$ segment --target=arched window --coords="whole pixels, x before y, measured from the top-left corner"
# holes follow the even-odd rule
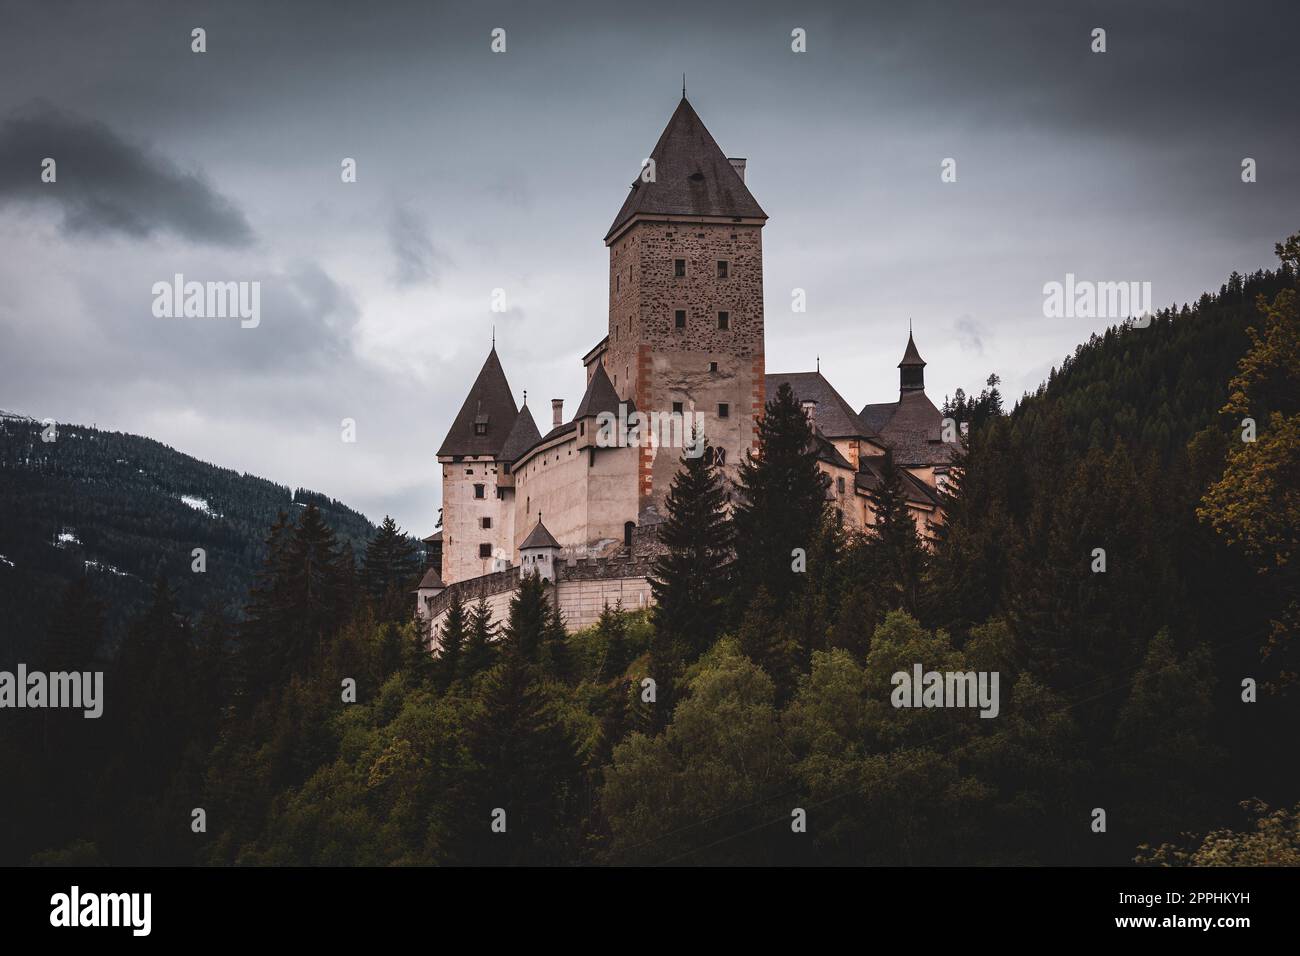
[[[630,549],[632,546],[633,531],[635,527],[635,522],[631,521],[626,521],[624,527],[624,546]]]

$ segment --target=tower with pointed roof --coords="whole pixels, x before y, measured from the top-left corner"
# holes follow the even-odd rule
[[[527,406],[517,408],[494,344],[436,455],[442,467],[443,499],[442,581],[447,584],[499,570],[511,563],[514,555],[513,487],[508,475],[508,463],[517,453],[540,437]]]
[[[768,217],[745,185],[745,160],[726,157],[688,100],[683,96],[604,238],[609,251],[609,335],[584,361],[602,363],[619,398],[645,413],[702,413],[706,434],[731,473],[756,440],[756,421],[765,401],[762,229]],[[662,503],[682,457],[680,448],[639,448],[636,483],[638,523],[653,523],[662,518]]]

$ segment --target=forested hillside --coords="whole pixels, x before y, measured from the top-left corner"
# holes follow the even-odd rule
[[[872,494],[877,521],[865,534],[846,533],[828,507],[807,418],[787,386],[768,398],[755,455],[728,484],[708,454],[683,461],[668,498],[648,614],[609,608],[595,628],[569,634],[540,579],[526,575],[503,627],[495,628],[486,604],[450,606],[438,658],[427,654],[406,593],[420,569],[408,542],[386,521],[357,563],[315,506],[271,525],[245,617],[177,615],[173,592],[159,583],[109,666],[104,718],[23,710],[0,726],[0,777],[13,781],[14,825],[0,833],[0,861],[214,864],[980,864],[1293,863],[1300,858],[1300,769],[1293,754],[1300,721],[1295,662],[1297,530],[1300,526],[1300,235],[1279,246],[1279,270],[1229,282],[1191,307],[1162,312],[1148,328],[1118,327],[1082,345],[1039,391],[1005,410],[994,379],[979,397],[954,396],[946,410],[968,423],[933,552],[923,548],[892,462]],[[997,715],[962,706],[900,707],[894,679],[914,667],[999,676]],[[98,624],[95,600],[75,589],[58,596],[35,664],[84,667]]]
[[[145,606],[155,577],[166,575],[175,590],[178,607],[194,615],[209,605],[234,613],[241,609],[263,558],[266,530],[280,513],[316,503],[345,544],[363,548],[375,527],[362,515],[325,496],[211,465],[144,437],[61,423],[52,434],[32,419],[7,414],[0,418],[0,662],[11,664],[32,650],[47,622],[54,602],[70,582],[85,576],[105,604],[110,642],[121,636],[125,622]],[[200,575],[191,571],[195,547],[206,550],[206,571]]]

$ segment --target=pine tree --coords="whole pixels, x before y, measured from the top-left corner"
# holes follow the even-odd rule
[[[616,678],[623,674],[629,664],[627,642],[627,619],[620,600],[613,609],[606,603],[598,620],[596,627],[604,645],[604,652],[597,680],[607,680]]]
[[[723,626],[729,587],[729,570],[732,554],[732,528],[727,512],[729,497],[720,470],[716,467],[712,448],[705,440],[702,455],[684,456],[666,497],[667,518],[659,529],[659,538],[667,550],[655,560],[650,584],[654,597],[653,624],[667,639],[681,646],[686,659],[693,660],[714,644]]]
[[[481,597],[469,613],[468,634],[464,652],[458,668],[458,674],[463,680],[468,680],[492,667],[498,655],[498,649],[495,642],[497,628],[493,621],[492,611],[485,597]]]
[[[798,676],[796,643],[786,632],[783,620],[776,610],[776,603],[764,586],[760,588],[747,608],[737,633],[739,646],[742,653],[766,672],[775,685],[778,701],[785,702],[793,694]]]
[[[447,612],[438,635],[439,648],[436,665],[438,685],[444,689],[449,686],[457,679],[462,656],[466,649],[469,627],[468,614],[459,590],[454,588]]]
[[[508,619],[503,634],[502,648],[508,653],[516,654],[529,663],[538,663],[552,623],[552,608],[547,594],[546,583],[537,573],[521,573],[518,587],[510,602]]]
[[[573,740],[547,702],[536,666],[511,649],[483,680],[481,704],[467,731],[468,750],[479,769],[472,776],[460,814],[464,819],[458,829],[462,862],[476,864],[555,864],[571,862],[580,790],[581,767]],[[490,832],[491,814],[498,808],[506,813],[505,833]]]
[[[925,554],[914,520],[908,507],[902,471],[894,464],[892,454],[886,453],[881,468],[881,479],[876,488],[868,492],[875,521],[868,530],[868,541],[880,552],[879,565],[888,575],[895,594],[889,609],[901,608],[912,614],[917,614],[921,578],[925,562]]]
[[[367,544],[361,576],[363,587],[372,600],[381,601],[394,592],[402,596],[403,603],[405,591],[409,588],[419,571],[416,548],[390,516],[386,516],[375,535]]]
[[[740,463],[738,496],[734,511],[736,562],[736,593],[741,603],[765,588],[780,613],[804,587],[804,577],[793,570],[794,549],[809,550],[819,530],[826,511],[826,482],[818,466],[818,448],[806,415],[785,383],[767,403],[764,416],[759,422],[757,455]]]

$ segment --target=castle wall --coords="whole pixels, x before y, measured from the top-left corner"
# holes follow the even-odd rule
[[[581,559],[568,563],[560,561],[557,567],[557,581],[549,592],[558,605],[569,633],[595,625],[607,603],[612,608],[620,602],[624,610],[641,610],[654,602],[648,579],[652,562],[645,558],[635,559],[618,558],[594,560]],[[510,603],[518,586],[520,572],[518,567],[455,585],[468,609],[485,596],[495,623],[502,627],[508,621]],[[431,629],[431,650],[437,651],[438,636],[445,621],[453,591],[449,589],[434,597],[429,606]]]
[[[606,555],[622,548],[625,522],[637,520],[635,477],[637,449],[619,448],[590,450],[577,448],[576,431],[564,440],[520,462],[515,472],[514,525],[516,532],[515,547],[532,529],[540,515],[546,527],[563,547],[563,557],[570,558]]]

